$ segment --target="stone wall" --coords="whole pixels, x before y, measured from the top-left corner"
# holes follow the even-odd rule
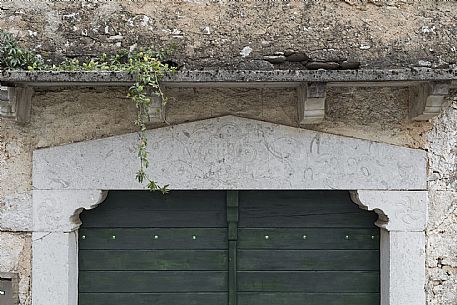
[[[313,60],[341,62],[345,59],[362,63],[362,67],[383,67],[424,65],[442,66],[453,65],[457,35],[457,3],[437,1],[253,1],[241,3],[234,1],[74,1],[0,1],[0,26],[18,34],[23,43],[52,58],[101,54],[125,47],[177,44],[174,59],[185,68],[248,68],[253,69],[304,68],[304,62],[274,64],[264,60],[264,56],[291,49],[304,52]],[[408,93],[407,88],[329,88],[327,116],[323,124],[308,127],[315,130],[428,150],[430,160],[430,216],[427,233],[427,264],[428,276],[427,293],[429,305],[452,305],[457,303],[457,115],[457,102],[451,100],[451,106],[439,117],[431,122],[413,123],[407,119]],[[31,156],[33,149],[132,132],[135,108],[127,97],[125,88],[72,89],[64,88],[50,88],[36,92],[33,99],[32,122],[24,127],[6,119],[0,119],[0,272],[18,272],[20,276],[20,305],[30,305],[31,211]],[[230,114],[293,126],[297,126],[296,96],[293,89],[188,89],[168,89],[169,100],[167,121],[172,124]]]
[[[146,1],[142,0],[122,1],[89,0],[73,1],[8,0],[0,2],[0,27],[15,33],[31,48],[50,57],[93,55],[118,49],[152,45],[157,47],[177,45],[175,60],[189,68],[231,68],[272,69],[273,65],[263,60],[265,56],[289,50],[302,51],[312,60],[337,61],[347,60],[361,62],[362,67],[383,67],[420,65],[444,67],[455,64],[457,29],[455,18],[457,7],[454,1],[374,0],[305,0],[206,1]],[[275,68],[286,68],[289,64],[275,64]],[[294,63],[294,67],[303,67],[303,63]]]
[[[429,186],[430,201],[429,212],[429,221],[427,231],[427,265],[429,281],[427,286],[428,300],[429,304],[457,304],[457,298],[457,182],[457,102],[454,97],[453,103],[443,115],[433,121],[433,127],[427,136],[428,143],[426,147],[429,152],[429,173],[430,177]]]

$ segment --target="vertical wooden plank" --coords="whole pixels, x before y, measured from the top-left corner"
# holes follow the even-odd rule
[[[238,191],[227,191],[227,211],[228,233],[228,240],[237,240],[238,234],[237,235],[238,219],[239,219],[238,212]]]
[[[229,246],[228,279],[228,305],[237,305],[237,258],[238,218],[239,220],[238,211],[238,191],[227,191],[227,211],[228,233]]]
[[[237,303],[237,241],[234,241],[230,240],[229,243],[229,262],[228,285],[228,289],[229,287],[228,296],[228,304],[231,305],[236,305]]]

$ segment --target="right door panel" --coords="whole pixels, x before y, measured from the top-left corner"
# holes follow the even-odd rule
[[[377,218],[375,213],[359,209],[351,200],[348,192],[331,191],[239,191],[239,214],[237,264],[237,277],[238,305],[360,305],[380,305],[379,261],[379,229],[374,224]]]

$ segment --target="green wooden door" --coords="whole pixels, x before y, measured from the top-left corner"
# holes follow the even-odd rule
[[[247,191],[239,193],[238,264],[238,305],[379,305],[379,229],[373,225],[377,217],[374,213],[361,210],[351,201],[348,192],[311,191],[261,191]]]
[[[207,304],[220,305],[227,304],[227,230],[225,192],[184,192],[174,191],[165,197],[157,192],[129,191],[112,191],[102,205],[95,210],[84,212],[81,218],[83,223],[79,236],[79,305],[93,305],[196,305]]]
[[[358,209],[350,200],[348,192],[319,191],[174,191],[167,195],[142,191],[112,191],[105,202],[97,209],[83,212],[81,216],[83,224],[79,233],[79,305],[119,305],[123,304],[146,305],[317,305],[379,305],[379,229],[373,225],[376,214]]]

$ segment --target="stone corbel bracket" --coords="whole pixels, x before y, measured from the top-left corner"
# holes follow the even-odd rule
[[[150,106],[148,110],[148,122],[146,123],[153,124],[154,124],[166,122],[166,106],[163,101],[162,97],[153,93],[150,96],[151,102]]]
[[[0,117],[4,117],[15,118],[18,123],[22,124],[26,124],[30,122],[31,114],[32,98],[34,91],[32,87],[0,87]]]
[[[451,82],[447,81],[424,82],[410,86],[409,107],[409,115],[411,120],[416,121],[424,121],[429,120],[440,114],[446,102],[446,96],[448,96]],[[297,89],[298,103],[298,116],[300,125],[318,124],[323,122],[325,116],[326,96],[327,84],[324,82],[309,82],[301,84]]]
[[[410,118],[415,121],[423,121],[428,120],[440,114],[442,109],[445,104],[446,99],[444,98],[449,94],[450,82],[428,82],[413,86],[410,87],[410,102],[409,106],[410,110]]]
[[[324,120],[325,114],[325,110],[326,88],[327,88],[326,83],[322,82],[311,82],[302,84],[297,88],[298,104],[298,110],[299,124],[301,125],[316,124],[320,123]]]

